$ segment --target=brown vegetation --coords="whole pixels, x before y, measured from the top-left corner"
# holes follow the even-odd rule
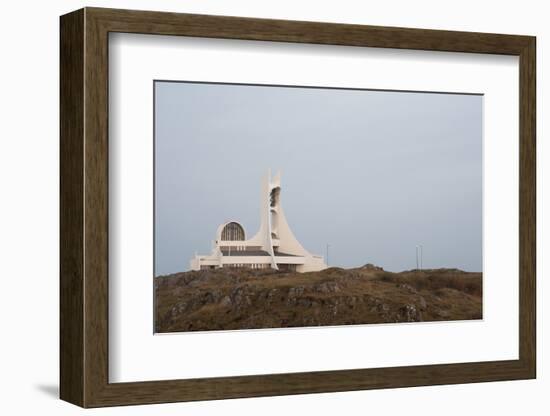
[[[469,273],[454,269],[415,270],[398,273],[391,273],[371,265],[354,269],[330,268],[322,271],[309,273],[279,272],[271,270],[225,269],[184,272],[155,278],[156,314],[156,332],[196,331],[362,324],[482,319],[482,273]]]

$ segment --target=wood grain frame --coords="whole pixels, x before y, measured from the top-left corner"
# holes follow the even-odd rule
[[[536,212],[535,141],[536,109],[536,39],[529,36],[443,31],[231,17],[92,8],[85,8],[63,16],[60,20],[60,185],[61,189],[60,202],[60,398],[83,407],[93,407],[342,391],[536,378]],[[108,37],[109,32],[116,32],[356,46],[511,55],[519,56],[520,74],[520,127],[519,244],[519,359],[515,360],[281,374],[123,383],[109,383],[108,375]]]

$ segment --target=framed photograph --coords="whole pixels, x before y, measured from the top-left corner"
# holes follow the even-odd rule
[[[535,159],[535,37],[93,8],[84,8],[61,17],[61,211],[60,398],[83,407],[92,407],[525,379],[536,378],[535,287]]]

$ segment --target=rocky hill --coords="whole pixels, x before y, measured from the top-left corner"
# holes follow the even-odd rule
[[[370,264],[362,267],[352,269],[332,268],[312,273],[279,272],[272,270],[230,269],[208,270],[184,272],[155,278],[156,314],[156,332],[195,331],[361,324],[482,319],[482,273],[470,273],[455,269],[414,270],[397,273],[388,272]]]

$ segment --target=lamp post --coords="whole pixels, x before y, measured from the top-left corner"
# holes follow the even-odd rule
[[[418,270],[422,270],[423,266],[422,261],[423,263],[423,246],[421,245],[417,245],[416,248],[416,269]]]

